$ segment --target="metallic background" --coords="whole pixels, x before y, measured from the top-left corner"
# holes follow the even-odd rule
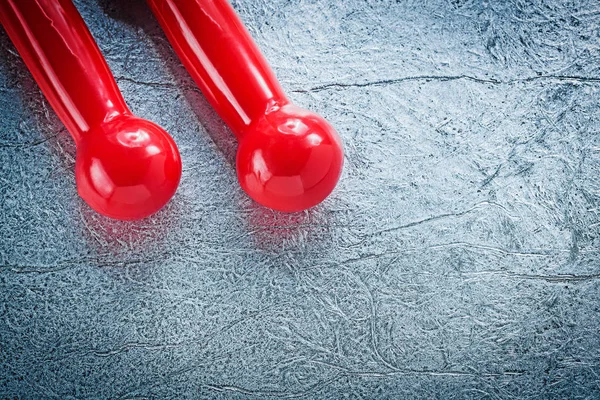
[[[77,195],[73,173],[75,148],[4,33],[0,32],[0,398],[285,398],[600,399],[600,6],[596,0],[422,1],[237,0],[233,3],[294,101],[323,115],[337,128],[346,146],[345,169],[337,190],[323,204],[307,212],[287,215],[256,206],[239,188],[233,166],[237,143],[185,73],[143,0],[83,0],[76,3],[103,52],[132,111],[167,128],[179,146],[185,164],[180,189],[165,209],[151,218],[133,223],[115,222],[93,213]]]

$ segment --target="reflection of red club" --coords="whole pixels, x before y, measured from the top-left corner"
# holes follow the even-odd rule
[[[149,121],[135,117],[125,103],[102,55],[77,10],[70,0],[0,0],[0,21],[46,97],[77,144],[76,177],[79,194],[92,208],[104,215],[119,219],[138,219],[153,214],[166,204],[176,191],[181,176],[181,160],[176,146],[171,137],[161,128]]]
[[[240,185],[254,200],[266,206],[283,211],[297,211],[309,208],[319,203],[329,195],[339,179],[343,162],[343,154],[341,142],[336,132],[322,117],[294,105],[287,99],[269,66],[233,9],[225,0],[147,0],[159,22],[183,63],[206,97],[238,138],[237,171]]]

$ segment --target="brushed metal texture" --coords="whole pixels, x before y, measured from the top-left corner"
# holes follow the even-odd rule
[[[600,399],[600,10],[595,0],[475,1],[237,0],[233,3],[293,101],[323,115],[338,129],[346,148],[345,170],[337,189],[323,204],[305,213],[281,214],[255,205],[238,187],[234,169],[236,141],[188,77],[143,1],[89,0],[76,3],[107,59],[128,104],[137,115],[155,121],[171,133],[181,151],[184,168],[180,189],[165,209],[149,219],[130,223],[111,221],[92,212],[77,195],[74,179],[74,145],[36,86],[3,30],[0,36],[0,398],[214,398],[397,399],[404,398],[477,399]]]

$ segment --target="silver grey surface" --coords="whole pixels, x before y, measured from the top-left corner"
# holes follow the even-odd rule
[[[238,0],[233,3],[294,101],[325,116],[338,130],[346,146],[345,171],[337,189],[321,206],[304,213],[285,215],[256,206],[238,187],[233,166],[236,142],[187,76],[143,1],[91,0],[77,2],[134,113],[163,125],[180,147],[184,166],[180,189],[165,209],[147,220],[131,223],[116,222],[94,214],[77,195],[74,180],[74,145],[36,86],[3,31],[0,35],[0,398],[285,398],[600,399],[600,4],[596,1],[332,1]]]

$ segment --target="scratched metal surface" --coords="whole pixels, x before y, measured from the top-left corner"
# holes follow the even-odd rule
[[[134,112],[167,128],[180,148],[184,165],[181,187],[167,208],[151,218],[135,223],[115,222],[96,215],[77,197],[73,172],[75,148],[2,31],[0,43],[0,398],[296,398],[600,399],[600,8],[595,0],[567,1],[333,1],[237,0],[233,3],[294,101],[323,115],[338,129],[346,145],[345,171],[338,188],[321,206],[304,213],[285,215],[257,207],[238,187],[233,166],[236,142],[188,78],[143,1],[91,0],[77,2]]]

